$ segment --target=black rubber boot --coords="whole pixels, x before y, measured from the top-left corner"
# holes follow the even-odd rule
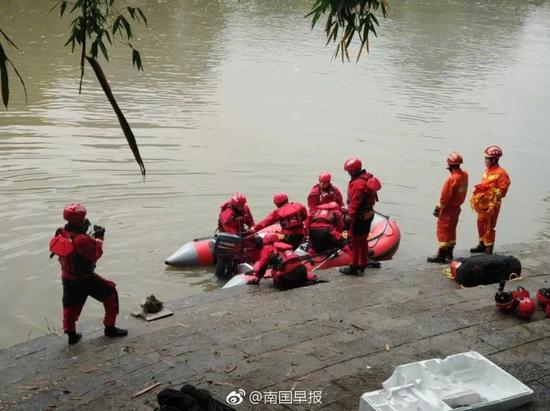
[[[69,345],[73,345],[79,342],[82,337],[83,336],[79,333],[77,333],[74,331],[72,332],[67,332],[68,336],[68,341]]]
[[[446,249],[446,256],[445,254],[446,262],[448,263],[452,262],[454,258],[453,254],[454,246],[454,245],[450,246]]]
[[[124,337],[128,335],[128,331],[124,329],[117,328],[116,326],[105,326],[105,329],[104,334],[108,337],[114,338],[115,337]]]
[[[444,247],[439,247],[438,252],[435,256],[427,258],[427,262],[432,263],[447,263],[446,258],[447,253],[447,249]]]
[[[478,245],[475,247],[470,249],[470,253],[482,253],[486,252],[486,247],[483,241],[480,241]]]
[[[489,245],[485,247],[485,253],[488,254],[493,254],[493,245]]]
[[[358,267],[353,265],[351,265],[347,267],[343,267],[339,268],[339,272],[345,275],[357,275],[358,273]]]

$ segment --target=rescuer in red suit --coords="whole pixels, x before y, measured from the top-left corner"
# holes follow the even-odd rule
[[[94,226],[92,237],[86,233],[91,223],[86,219],[86,210],[84,206],[79,204],[70,204],[63,209],[63,217],[67,222],[63,228],[58,228],[55,235],[50,241],[50,251],[59,257],[63,288],[63,328],[68,337],[69,344],[76,344],[81,338],[81,334],[76,332],[76,323],[87,298],[89,296],[103,303],[105,311],[103,323],[105,327],[104,334],[109,337],[121,337],[126,336],[128,332],[115,326],[117,316],[119,311],[118,296],[115,283],[105,279],[95,273],[96,263],[103,254],[103,242],[105,231],[104,227]]]
[[[468,174],[459,167],[463,162],[462,156],[456,152],[451,152],[447,158],[447,163],[450,174],[447,178],[442,188],[439,202],[436,206],[433,213],[438,219],[437,224],[437,237],[439,242],[439,246],[437,255],[427,258],[427,261],[433,263],[449,263],[453,258],[453,252],[456,242],[456,230],[462,205],[465,199],[468,188]]]
[[[257,232],[270,225],[277,223],[281,224],[281,233],[286,236],[283,241],[291,245],[295,249],[303,242],[306,234],[306,229],[304,224],[308,217],[307,210],[301,203],[288,201],[288,197],[286,193],[276,193],[273,198],[274,203],[277,208],[270,213],[261,221],[254,226],[252,231]]]
[[[233,194],[229,200],[222,204],[219,217],[218,227],[219,231],[234,234],[241,234],[254,226],[254,219],[248,206],[246,197],[241,193],[238,192]]]
[[[344,267],[339,270],[344,274],[355,275],[363,272],[367,266],[379,268],[381,263],[374,261],[368,261],[368,237],[374,215],[374,205],[378,199],[377,192],[381,187],[380,181],[375,177],[363,169],[361,161],[357,158],[350,158],[344,163],[344,168],[348,173],[350,177],[347,194],[347,212],[345,218],[345,224],[349,227],[351,241],[352,257],[352,261],[349,267]]]
[[[338,205],[340,209],[343,207],[343,198],[340,190],[336,186],[331,183],[331,174],[328,172],[322,172],[319,176],[319,183],[313,186],[307,198],[307,200],[309,211],[309,216],[311,217],[319,205],[334,202]]]

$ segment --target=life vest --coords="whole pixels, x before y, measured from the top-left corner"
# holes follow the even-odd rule
[[[75,251],[74,242],[75,238],[80,235],[85,235],[59,228],[56,232],[55,236],[49,241],[49,248],[51,253],[58,256],[63,271],[76,276],[82,276],[94,274],[95,266],[94,262],[86,258],[81,256]]]
[[[362,199],[358,208],[358,215],[360,215],[372,211],[375,203],[378,201],[378,197],[377,193],[381,188],[381,184],[378,178],[367,172],[364,172],[358,177],[366,182],[364,191]]]
[[[222,204],[220,214],[218,221],[218,231],[224,231],[224,226],[230,225],[232,227],[236,230],[235,234],[244,231],[245,225],[245,215],[246,209],[241,212],[236,210],[230,206],[229,201],[225,202],[227,203]],[[227,217],[225,216],[227,215],[226,210],[230,210],[231,214]],[[224,217],[224,221],[222,221],[222,216]]]
[[[321,189],[318,184],[317,189],[317,193],[318,197],[317,202],[318,205],[327,204],[331,202],[336,201],[337,199],[335,192],[332,185],[329,185],[326,190]]]
[[[279,223],[280,223],[282,229],[288,230],[300,227],[303,227],[303,219],[301,213],[303,206],[297,203],[288,203],[279,208],[277,212],[280,217]]]
[[[338,218],[336,213],[336,209],[333,204],[327,203],[329,204],[321,204],[315,211],[311,219],[310,227],[314,228],[317,227],[321,228],[326,227],[332,227],[336,225]]]
[[[497,195],[497,188],[486,184],[477,184],[475,188],[474,192],[470,201],[472,207],[477,213],[486,215],[491,216],[496,212],[501,203],[500,196]]]
[[[300,266],[301,262],[298,256],[294,251],[291,245],[286,243],[278,242],[273,243],[274,251],[274,255],[271,260],[273,268],[273,277],[276,278],[282,276]]]

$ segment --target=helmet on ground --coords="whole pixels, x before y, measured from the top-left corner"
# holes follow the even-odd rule
[[[76,223],[74,224],[82,223],[85,219],[87,213],[86,208],[82,205],[77,203],[73,203],[68,205],[64,207],[63,212],[63,219],[71,223]]]
[[[518,303],[516,310],[516,315],[521,318],[528,318],[534,313],[536,309],[536,305],[534,301],[532,299],[524,297],[521,297],[517,299]]]
[[[550,305],[550,288],[539,288],[537,292],[536,298],[539,303],[543,306],[547,306]]]
[[[344,167],[345,171],[350,172],[361,170],[362,167],[362,163],[360,159],[356,158],[349,158],[349,159],[345,161]]]
[[[230,199],[230,204],[232,207],[239,208],[239,209],[243,208],[247,201],[246,197],[241,193],[239,192],[235,192]]]
[[[498,291],[495,295],[495,303],[498,310],[504,312],[512,312],[516,308],[518,301],[512,298],[512,292]]]
[[[502,150],[499,146],[493,145],[487,147],[484,151],[484,153],[485,157],[490,158],[496,158],[496,159],[500,158],[503,154]]]
[[[457,152],[454,152],[454,151],[450,153],[447,158],[447,163],[449,166],[452,165],[459,165],[463,163],[463,159],[461,155]]]
[[[268,233],[264,235],[263,239],[263,243],[264,245],[268,244],[272,244],[280,240],[278,234],[274,233]]]
[[[511,292],[512,298],[515,299],[523,297],[524,298],[529,298],[530,296],[530,292],[526,289],[524,287],[518,286],[516,290]]]
[[[331,181],[331,174],[328,172],[321,172],[319,176],[319,182],[322,183],[330,183]]]
[[[278,207],[286,202],[288,202],[288,197],[286,193],[281,192],[279,193],[274,194],[273,200],[274,204]]]

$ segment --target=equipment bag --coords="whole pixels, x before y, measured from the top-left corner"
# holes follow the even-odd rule
[[[488,284],[498,283],[502,280],[510,280],[521,276],[521,262],[516,258],[512,256],[507,256],[487,254],[482,254],[466,258],[459,258],[451,263],[452,268],[452,272],[456,281],[465,287],[471,287]]]

